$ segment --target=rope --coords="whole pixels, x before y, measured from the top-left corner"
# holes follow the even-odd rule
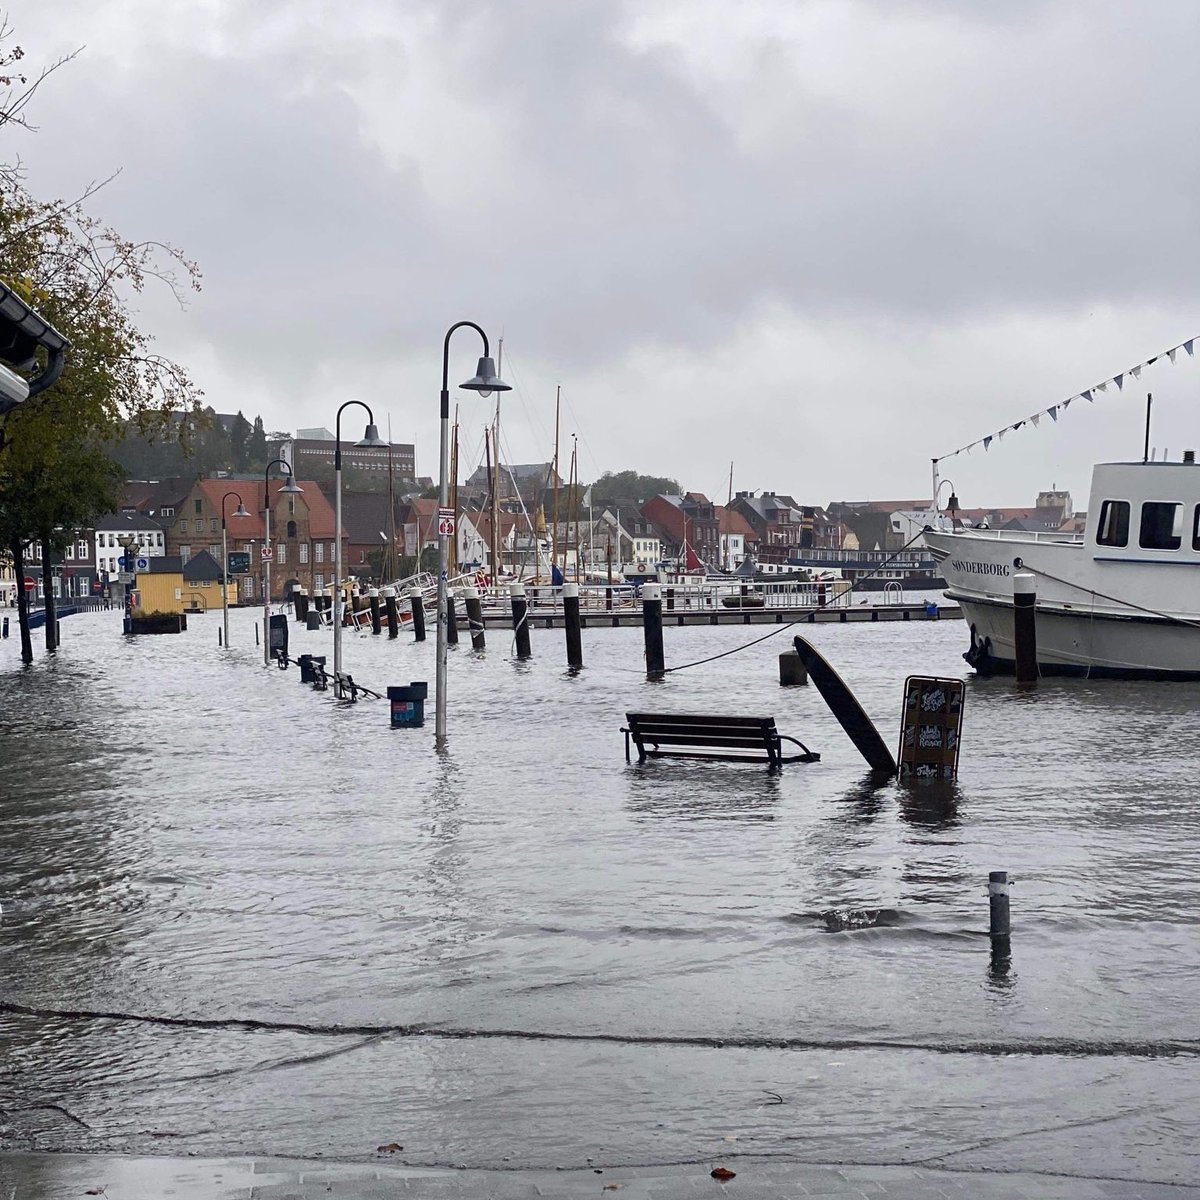
[[[1097,598],[1156,617],[1169,623],[1192,628],[1200,629],[1200,622],[1172,615],[1139,605],[1133,602],[1109,595],[1060,578],[1030,565],[1019,559],[1015,565],[1020,569],[1039,575],[1051,581],[1089,594],[1094,602],[1092,615],[1094,619],[1094,603]]]
[[[794,621],[775,627],[772,631],[745,644],[700,660],[674,667],[665,668],[664,674],[673,673],[712,662],[748,649],[797,625],[810,623],[807,615]],[[855,581],[840,595],[848,596],[857,590],[859,586],[878,574],[923,536],[921,530],[902,547],[872,570]]]

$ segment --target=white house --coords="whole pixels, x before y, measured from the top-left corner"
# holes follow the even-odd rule
[[[122,512],[99,518],[94,527],[96,569],[101,578],[107,573],[111,578],[121,569],[119,560],[124,551],[119,538],[132,535],[139,545],[138,556],[146,558],[165,556],[165,534],[162,526],[150,517],[138,512]]]

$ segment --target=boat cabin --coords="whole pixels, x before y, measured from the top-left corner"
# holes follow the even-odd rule
[[[1111,463],[1094,467],[1085,540],[1096,561],[1154,562],[1200,562],[1200,473],[1192,451],[1185,451],[1183,462]]]

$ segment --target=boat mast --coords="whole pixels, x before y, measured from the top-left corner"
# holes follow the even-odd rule
[[[1143,463],[1149,462],[1149,449],[1150,443],[1151,421],[1152,394],[1148,392],[1147,397],[1146,409],[1144,450]]]
[[[458,501],[459,445],[459,407],[456,403],[455,410],[455,418],[452,432],[451,467],[451,492],[450,501],[454,513],[457,531]],[[459,575],[458,544],[457,533],[453,540],[451,548],[451,562],[453,575]]]
[[[552,509],[552,546],[551,550],[552,578],[554,568],[557,564],[557,541],[559,510],[559,447],[561,404],[561,383],[556,388],[556,406],[554,452],[553,463],[554,487]]]
[[[491,574],[493,586],[498,586],[498,573],[499,569],[497,541],[497,517],[496,476],[493,472],[490,440],[491,432],[490,428],[485,428],[485,455],[488,486],[490,497],[490,528]]]
[[[579,519],[580,499],[578,486],[577,435],[572,434],[573,443],[571,463],[572,510],[573,520],[573,532],[575,548],[575,583],[579,583],[580,551],[580,540]]]
[[[731,547],[732,534],[730,529],[725,534],[725,568],[727,573],[731,572]],[[726,509],[726,523],[728,523],[728,519],[732,502],[733,494],[733,476],[734,464],[731,460],[729,479],[728,499]]]
[[[394,475],[391,426],[389,412],[388,419],[388,519],[387,529],[388,543],[384,549],[380,565],[380,581],[381,585],[398,576],[398,566],[395,547],[396,537]]]

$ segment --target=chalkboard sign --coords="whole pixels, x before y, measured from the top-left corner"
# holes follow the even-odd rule
[[[228,570],[229,574],[244,574],[250,571],[250,552],[230,552],[228,555]]]
[[[961,680],[911,676],[906,681],[898,759],[900,778],[915,780],[951,780],[956,779],[964,698],[964,685]]]

